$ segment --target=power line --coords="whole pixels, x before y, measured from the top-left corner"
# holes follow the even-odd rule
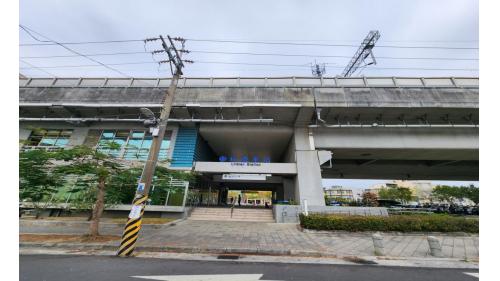
[[[248,41],[226,40],[202,39],[185,38],[187,41],[204,42],[224,43],[247,44],[252,44],[275,45],[287,45],[310,46],[335,47],[359,47],[359,45],[347,44],[332,44],[310,43],[300,43],[268,41]],[[387,45],[377,45],[377,48],[400,48],[423,49],[445,49],[452,50],[450,49],[463,50],[473,50],[480,49],[477,47],[458,47],[436,46],[409,46]]]
[[[194,61],[194,63],[211,64],[225,64],[232,65],[232,64],[239,65],[246,65],[265,66],[275,66],[282,67],[280,66],[291,67],[305,67],[309,68],[310,67],[310,63],[300,64],[277,64],[257,63],[237,62],[230,62],[212,61]]]
[[[22,59],[20,59],[20,61],[30,66],[32,67],[30,68],[33,68],[50,75],[54,77],[55,77],[57,76],[45,70],[44,69],[34,65]],[[22,69],[21,67],[20,69]]]
[[[142,42],[145,40],[141,39],[133,39],[129,40],[115,40],[97,41],[93,41],[73,42],[62,42],[59,44],[70,45],[93,44],[98,44],[115,43],[119,43],[138,42]],[[41,46],[56,45],[58,44],[52,43],[51,43],[47,41],[46,43],[23,43],[18,45],[21,46]]]
[[[456,44],[473,43],[477,43],[480,41],[478,40],[380,40],[380,42],[384,42],[393,43],[397,42],[400,43],[417,43],[415,42],[422,43],[449,43]],[[258,41],[270,41],[297,42],[359,42],[359,38],[358,40],[344,40],[336,39],[338,40],[330,39],[283,39],[271,40],[267,40],[255,39]]]
[[[237,62],[208,61],[194,61],[195,63],[206,64],[213,64],[236,65],[263,66],[293,67],[310,67],[310,63],[302,64],[271,64],[259,63]],[[478,71],[478,69],[468,68],[433,68],[411,67],[372,67],[369,69],[392,70],[441,70],[472,71]],[[38,68],[44,68],[42,69],[53,68],[68,68],[91,67],[95,67],[98,65],[63,65],[59,66],[38,66]],[[128,63],[123,63],[109,64],[112,65],[125,65],[148,64],[157,64],[154,62],[126,62]],[[344,68],[340,66],[335,66],[330,63],[326,63],[329,68]],[[31,69],[29,68],[20,68],[23,69]]]
[[[139,51],[137,52],[126,52],[108,53],[104,53],[86,54],[83,55],[91,57],[98,56],[107,56],[122,55],[141,54],[150,54],[150,52]],[[48,56],[27,56],[21,57],[19,58],[32,59],[51,58],[57,58],[74,57],[78,57],[81,55],[52,55]]]
[[[235,40],[200,39],[192,38],[187,38],[186,40],[197,42],[229,43],[242,44],[253,44],[276,45],[288,45],[311,46],[336,47],[358,47],[358,45],[352,44],[336,44],[314,43],[303,43],[313,41],[315,40],[291,40],[257,41]],[[377,48],[395,48],[426,49],[445,49],[454,50],[452,49],[461,50],[476,50],[480,48],[476,47],[461,47],[439,46],[412,46],[390,45],[378,45]],[[69,45],[92,44],[120,43],[137,42],[144,42],[144,39],[131,39],[127,40],[115,40],[93,41],[66,42],[62,42],[59,44]],[[19,44],[19,46],[34,46],[57,45],[55,42],[41,41],[43,43],[27,43]],[[439,41],[384,41],[387,42],[441,42]],[[336,42],[347,42],[340,40]],[[441,41],[444,42],[454,42],[452,41]]]
[[[310,67],[310,65],[308,64],[297,65],[287,64],[273,64],[257,63],[235,62],[225,62],[203,61],[195,61],[196,63],[211,64],[226,64],[247,65],[270,66],[278,66],[301,67]],[[58,66],[44,66],[39,68],[68,68],[91,67],[96,67],[99,65],[62,65]],[[120,63],[108,64],[111,65],[125,65],[148,64],[157,64],[157,63],[149,61],[145,61],[141,62],[132,62]],[[20,68],[23,69],[31,69],[29,68],[23,67],[25,68]]]
[[[478,71],[478,69],[458,68],[426,68],[414,67],[416,68],[408,67],[373,67],[369,69],[391,70],[447,70],[470,71]],[[309,67],[311,66],[307,64],[303,65],[290,65],[268,64],[258,64],[242,62],[231,62],[209,61],[193,61],[196,63],[219,64],[225,64],[248,65],[259,65],[280,66]],[[338,68],[340,69],[344,67],[339,66],[329,66],[329,68]],[[328,65],[332,65],[332,63],[325,63]]]
[[[294,54],[272,53],[263,53],[241,52],[233,52],[211,51],[206,51],[194,50],[190,53],[198,53],[219,54],[242,55],[268,56],[273,56],[296,57],[313,57],[319,58],[323,57],[324,58],[351,58],[351,56],[335,55],[321,55],[299,54]],[[427,57],[399,57],[377,56],[378,59],[392,59],[396,60],[400,59],[417,60],[464,60],[468,61],[479,60],[474,58],[449,58]]]
[[[241,55],[264,56],[271,56],[294,57],[300,57],[323,58],[351,58],[351,56],[335,55],[322,55],[300,54],[269,53],[238,52],[211,51],[197,50],[193,50],[189,52],[192,53],[220,54],[227,55]],[[460,61],[478,61],[478,58],[467,58],[445,57],[402,57],[382,56],[378,56],[377,59],[402,60],[447,60],[451,61],[455,60]],[[128,52],[106,53],[84,54],[87,56],[93,57],[94,56],[107,56],[122,55],[145,54],[150,54],[150,52],[139,51],[137,52]],[[24,56],[19,58],[30,59],[55,58],[75,57],[79,57],[79,55],[52,55],[48,56]]]
[[[19,25],[29,36],[36,40],[40,42],[45,42],[49,41],[60,46],[73,53],[81,56],[86,58],[90,60],[119,74],[126,77],[130,77],[128,75],[99,61],[92,58],[88,56],[86,56],[68,47],[49,38],[29,28],[22,25]],[[30,32],[32,32],[46,39],[48,40],[40,40],[35,36]]]
[[[44,66],[39,68],[71,68],[90,67],[99,67],[99,65],[94,65],[90,64],[88,65],[69,65],[51,66]],[[116,63],[106,64],[109,65],[115,66],[120,65],[129,65],[148,64],[158,64],[155,62],[148,61],[146,62],[132,62],[120,63]],[[23,69],[30,69],[28,68],[20,68]]]

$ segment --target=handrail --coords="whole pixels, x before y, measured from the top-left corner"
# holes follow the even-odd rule
[[[419,88],[426,87],[467,88],[479,88],[479,77],[385,77],[375,76],[373,77],[325,77],[321,78],[309,77],[186,77],[179,81],[178,88],[209,88],[232,87],[244,88],[245,87],[264,87],[268,88],[285,87],[299,88],[306,87],[333,88],[372,87],[395,87],[399,88],[410,87],[415,87]],[[19,78],[19,88],[26,88],[41,87],[46,88],[162,88],[167,88],[170,82],[171,78],[80,78],[76,77],[74,78]]]
[[[236,200],[233,200],[233,203],[231,207],[231,219],[233,216],[233,214]]]

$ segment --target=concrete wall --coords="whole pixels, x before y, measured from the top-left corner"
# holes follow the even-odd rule
[[[70,139],[69,145],[74,146],[78,145],[82,145],[84,142],[89,130],[89,128],[85,127],[75,127],[73,130],[73,132]]]
[[[290,178],[283,178],[283,191],[284,189],[283,199],[288,201],[293,200],[297,202],[299,202],[298,197],[296,196],[294,179]]]
[[[20,127],[19,130],[19,140],[27,140],[30,135],[32,130],[27,128]]]
[[[351,207],[329,206],[311,206],[307,208],[309,213],[335,214],[348,215],[373,216],[388,216],[388,212],[386,208],[382,207]],[[273,205],[273,214],[275,219],[277,223],[299,223],[299,214],[304,212],[304,207],[296,205]]]

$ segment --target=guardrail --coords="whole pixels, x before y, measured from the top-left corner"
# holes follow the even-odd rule
[[[436,210],[437,209],[429,208],[387,208],[389,214],[431,214],[435,212]]]
[[[351,87],[436,87],[459,88],[479,88],[479,77],[348,77],[350,78],[340,77],[317,78],[309,77],[232,77],[227,78],[221,77],[205,77],[197,78],[192,77],[188,78],[181,78],[177,87],[184,88],[241,87]],[[171,78],[19,78],[19,87],[39,87],[100,88],[104,87],[111,88],[132,88],[136,87],[168,88]]]

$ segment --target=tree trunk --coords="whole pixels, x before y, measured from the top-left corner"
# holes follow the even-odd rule
[[[88,214],[87,221],[91,221],[93,217],[93,209],[91,210],[89,210]]]
[[[104,208],[105,186],[105,178],[101,178],[99,179],[98,188],[98,192],[97,197],[92,213],[92,217],[90,225],[90,236],[95,237],[99,235],[98,229],[99,227],[99,222],[103,212]]]

